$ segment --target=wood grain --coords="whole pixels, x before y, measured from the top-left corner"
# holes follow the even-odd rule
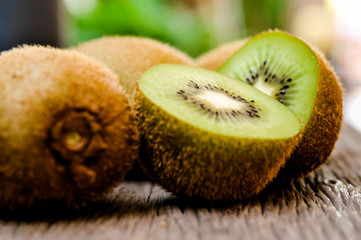
[[[0,239],[135,239],[270,239],[360,239],[361,233],[361,149],[360,145],[361,135],[351,128],[346,126],[343,131],[334,151],[327,164],[323,166],[306,178],[293,184],[277,185],[271,185],[256,198],[243,202],[230,205],[213,204],[186,200],[177,198],[149,182],[127,182],[120,185],[105,199],[80,210],[54,209],[43,206],[32,211],[17,213],[12,213],[1,209],[0,230]]]

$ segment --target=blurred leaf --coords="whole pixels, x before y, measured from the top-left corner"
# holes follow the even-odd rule
[[[149,37],[157,39],[175,46],[193,56],[197,56],[202,52],[208,49],[207,37],[208,33],[206,27],[195,13],[187,9],[175,8],[163,0],[101,0],[98,4],[94,12],[85,17],[79,16],[72,16],[72,19],[75,24],[73,44],[74,44],[104,35],[132,35]]]

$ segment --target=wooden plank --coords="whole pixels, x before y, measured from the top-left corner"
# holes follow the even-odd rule
[[[0,224],[0,239],[107,239],[242,239],[360,239],[361,231],[361,149],[358,145],[361,141],[361,135],[349,127],[345,127],[334,151],[327,164],[316,171],[308,177],[296,183],[283,186],[270,186],[256,198],[232,206],[222,205],[215,206],[210,204],[194,201],[188,201],[176,198],[159,187],[148,182],[127,182],[120,185],[105,199],[76,212],[65,209],[39,209],[17,216],[2,209]]]

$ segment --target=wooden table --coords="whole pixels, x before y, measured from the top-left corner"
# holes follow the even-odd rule
[[[148,182],[127,182],[122,184],[111,194],[107,198],[79,211],[72,211],[65,209],[32,211],[20,216],[2,210],[0,224],[0,239],[87,239],[187,239],[328,239],[361,239],[361,135],[350,127],[345,126],[334,151],[327,164],[322,167],[308,177],[296,183],[281,187],[270,186],[257,198],[231,206],[216,206],[199,202],[190,202],[176,198],[159,187]]]

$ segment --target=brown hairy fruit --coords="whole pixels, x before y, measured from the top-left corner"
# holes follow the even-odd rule
[[[251,197],[258,193],[276,176],[297,143],[301,126],[296,116],[288,109],[280,103],[247,84],[214,72],[198,68],[166,64],[153,67],[144,73],[140,79],[134,100],[137,119],[142,138],[142,166],[153,180],[175,194],[189,198],[198,198],[214,201],[230,201],[239,200]]]
[[[239,40],[226,43],[200,56],[195,60],[196,62],[195,66],[206,69],[215,71],[235,53],[238,49],[244,45],[247,40],[248,39],[243,39]]]
[[[101,61],[117,74],[119,81],[125,88],[129,96],[132,96],[137,84],[137,81],[143,72],[156,65],[166,63],[171,64],[190,65],[194,65],[194,60],[184,53],[173,47],[153,39],[128,36],[113,36],[111,37],[104,37],[86,42],[81,44],[74,49],[76,50]]]
[[[305,176],[325,162],[333,149],[342,125],[342,87],[331,65],[321,53],[301,40],[289,34],[276,30],[261,33],[253,37],[219,68],[218,71],[247,83],[255,87],[281,102],[293,111],[300,118],[303,128],[301,141],[279,174],[278,181],[290,181]]]
[[[1,98],[0,111],[0,206],[11,209],[21,207],[30,207],[34,204],[44,202],[52,202],[74,207],[78,207],[97,199],[121,181],[137,157],[138,141],[138,129],[125,92],[118,82],[116,77],[105,65],[91,60],[80,53],[37,46],[26,46],[1,53],[0,58],[0,94]]]

